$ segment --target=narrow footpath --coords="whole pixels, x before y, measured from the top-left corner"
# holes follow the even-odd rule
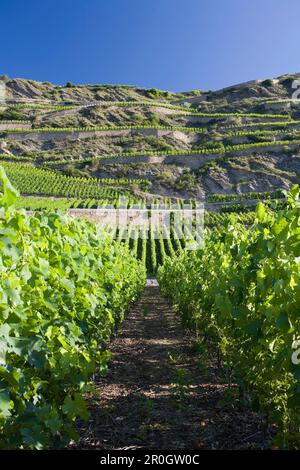
[[[131,310],[118,337],[113,340],[110,348],[112,355],[108,374],[104,377],[97,378],[95,382],[95,392],[88,398],[91,417],[89,423],[79,423],[81,439],[78,448],[89,449],[204,449],[238,449],[267,448],[270,440],[270,429],[266,426],[262,418],[240,404],[237,395],[237,387],[229,387],[213,359],[205,352],[195,347],[195,338],[184,330],[178,318],[168,303],[161,295],[158,286],[149,280],[144,293],[139,301]]]

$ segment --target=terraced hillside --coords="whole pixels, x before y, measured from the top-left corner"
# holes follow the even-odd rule
[[[3,314],[1,346],[3,386],[0,395],[0,449],[82,448],[87,449],[180,449],[235,448],[239,449],[298,448],[300,435],[298,346],[299,318],[299,202],[300,140],[300,100],[291,100],[294,77],[283,76],[275,80],[256,81],[213,92],[174,93],[120,86],[57,86],[25,80],[9,80],[4,77],[6,96],[0,105],[0,177],[2,265],[0,290]],[[112,364],[107,375],[108,359],[112,351]],[[147,285],[139,303],[134,303]],[[118,334],[126,314],[123,332]],[[91,412],[89,420],[85,397]]]
[[[281,188],[287,188],[299,181],[300,161],[300,100],[291,100],[293,81],[300,76],[283,76],[273,80],[253,81],[217,91],[176,93],[126,86],[88,85],[75,86],[70,83],[65,87],[22,79],[4,79],[6,86],[6,100],[0,106],[0,154],[13,182],[25,197],[39,196],[61,198],[89,199],[88,206],[93,199],[95,205],[116,200],[119,195],[131,196],[132,202],[139,201],[185,199],[223,195],[222,201],[235,196],[237,200],[250,198],[252,193],[273,192]]]

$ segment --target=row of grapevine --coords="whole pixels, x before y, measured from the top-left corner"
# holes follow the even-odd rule
[[[279,104],[294,103],[299,104],[300,102],[300,100],[299,99],[291,98],[285,98],[287,99],[283,99],[275,100],[271,99],[264,101],[263,100],[263,104]]]
[[[249,113],[209,113],[197,112],[193,112],[187,111],[189,112],[179,114],[178,116],[186,115],[189,116],[194,116],[214,118],[214,117],[219,118],[235,117],[248,118],[254,118],[275,119],[279,119],[290,120],[291,119],[290,115],[286,114],[271,114]],[[172,115],[175,116],[177,115]]]
[[[0,109],[3,108],[7,109],[8,108],[16,109],[14,108],[26,109],[36,109],[56,111],[62,111],[66,110],[75,109],[77,108],[77,106],[71,105],[58,105],[52,104],[24,103],[7,103],[5,104],[0,104]]]
[[[141,179],[130,180],[125,178],[119,180],[78,177],[69,176],[50,170],[39,168],[29,163],[17,163],[3,162],[2,164],[13,184],[22,194],[59,196],[85,199],[89,198],[102,199],[117,199],[120,195],[129,196],[130,194],[126,189],[130,184],[143,186],[148,181]],[[120,188],[115,186],[120,185]]]
[[[15,204],[18,209],[22,208],[30,211],[51,210],[49,211],[60,210],[64,210],[80,208],[81,209],[94,209],[103,208],[109,206],[117,207],[119,204],[119,199],[99,199],[89,198],[85,199],[71,198],[63,198],[65,197],[58,198],[50,197],[28,196],[19,197]],[[138,203],[141,204],[141,202],[130,196],[127,200],[127,207],[133,206]]]
[[[18,209],[25,209],[31,211],[50,210],[48,211],[61,210],[66,210],[70,208],[75,208],[79,206],[84,204],[89,203],[90,200],[71,199],[63,198],[55,198],[38,197],[30,196],[28,197],[19,197],[15,203],[15,207]]]
[[[14,124],[18,125],[21,124],[19,125],[26,124],[31,124],[31,122],[27,120],[4,120],[0,119],[0,124]]]
[[[210,202],[240,201],[254,200],[258,199],[261,200],[265,199],[284,198],[284,193],[280,190],[275,191],[255,192],[225,194],[220,194],[216,193],[210,194],[206,196],[206,202]]]
[[[185,106],[172,105],[164,102],[146,101],[123,101],[119,102],[115,101],[101,101],[75,105],[61,105],[25,103],[5,104],[0,105],[2,107],[44,109],[48,109],[52,111],[56,111],[72,109],[78,109],[84,107],[92,107],[101,106],[102,108],[118,106],[119,107],[157,107],[180,111],[187,115],[214,117],[240,117],[280,119],[287,119],[290,117],[286,114],[246,113],[205,113],[193,111]]]
[[[127,152],[115,154],[109,154],[86,159],[62,160],[57,161],[48,159],[47,164],[65,165],[67,163],[77,163],[97,161],[97,160],[115,158],[121,158],[138,157],[147,155],[164,156],[174,156],[178,155],[183,156],[204,155],[223,154],[251,150],[266,149],[276,147],[294,145],[300,145],[300,139],[290,139],[292,140],[276,141],[271,142],[267,141],[253,143],[230,145],[224,145],[221,143],[216,147],[212,148],[204,147],[195,148],[192,150],[173,150],[161,151],[151,150],[140,152]]]
[[[180,131],[188,133],[204,133],[208,131],[204,128],[198,127],[174,126],[153,125],[149,124],[139,125],[107,126],[99,126],[77,127],[54,127],[32,128],[29,129],[25,128],[13,128],[1,131],[4,133],[48,133],[71,132],[83,132],[106,131],[141,130],[152,130],[150,129],[159,130],[176,131]]]
[[[222,355],[229,374],[233,371],[232,380],[239,384],[241,396],[248,397],[255,408],[267,413],[271,422],[276,422],[279,430],[277,441],[281,447],[299,447],[300,427],[300,373],[299,358],[300,318],[299,314],[300,294],[300,266],[299,261],[300,249],[299,234],[300,228],[299,187],[294,187],[287,195],[287,204],[283,209],[272,210],[260,203],[257,207],[254,224],[249,229],[232,218],[224,229],[213,230],[207,233],[204,247],[194,252],[184,252],[178,257],[169,258],[158,272],[159,283],[163,291],[177,307],[185,324],[194,329],[203,340],[208,340],[211,347]]]
[[[238,137],[267,136],[290,135],[293,135],[299,133],[299,129],[293,129],[289,131],[288,131],[286,127],[284,129],[276,130],[266,130],[244,131],[240,131],[230,132],[226,134],[226,137]]]
[[[105,372],[109,356],[107,349],[109,339],[121,322],[128,307],[138,296],[145,284],[145,270],[127,248],[113,241],[110,236],[98,230],[96,224],[51,212],[30,216],[15,209],[14,202],[17,195],[7,178],[2,168],[0,168],[0,183],[2,190],[0,197],[1,216],[0,221],[0,313],[0,343],[1,347],[0,368],[0,449],[41,449],[65,446],[77,436],[74,425],[77,418],[89,419],[84,396],[89,389],[93,374]]]
[[[242,128],[242,129],[246,128],[257,127],[275,127],[284,129],[288,127],[290,127],[294,125],[299,126],[300,122],[299,120],[288,120],[290,121],[282,122],[261,122],[247,123],[239,125],[234,124],[230,125],[223,125],[219,128],[220,130],[231,129],[237,129]]]
[[[6,161],[19,162],[30,162],[34,160],[34,158],[30,156],[25,156],[9,154],[0,154],[0,160]],[[5,139],[0,139],[0,143],[2,141],[5,141]]]
[[[133,229],[130,226],[125,235],[125,228],[117,229],[116,237],[119,243],[123,242],[139,260],[141,260],[149,275],[155,275],[159,266],[163,264],[167,258],[176,256],[187,247],[188,249],[188,242],[192,239],[197,240],[196,232],[188,235],[179,229],[175,235],[174,228],[170,229],[163,225],[159,228],[151,229],[141,228],[137,226]]]
[[[23,208],[29,210],[49,210],[75,208],[101,209],[109,207],[119,208],[122,204],[127,208],[159,208],[170,209],[174,207],[183,209],[186,203],[183,199],[178,199],[174,201],[171,197],[167,197],[160,199],[152,198],[157,203],[147,202],[144,198],[140,198],[130,195],[126,195],[126,199],[123,198],[121,193],[121,197],[115,198],[102,198],[98,199],[92,198],[87,198],[83,199],[79,198],[54,197],[32,196],[24,196],[19,198],[17,202],[18,208]],[[196,201],[192,200],[190,201],[191,207],[195,207]]]
[[[250,225],[254,222],[255,218],[255,212],[250,211],[248,212],[243,212],[238,214],[214,212],[210,212],[205,215],[205,225],[208,227],[212,227],[216,226],[221,227],[227,224],[228,220],[235,220],[240,223],[246,225]]]
[[[205,113],[193,111],[191,108],[185,106],[173,105],[164,102],[146,101],[123,101],[119,102],[109,101],[103,101],[98,103],[96,102],[88,104],[86,106],[101,106],[102,108],[118,106],[116,107],[156,107],[174,110],[182,111],[181,115],[203,116],[206,117],[245,117],[264,118],[287,119],[290,117],[285,114],[277,114],[245,113]]]

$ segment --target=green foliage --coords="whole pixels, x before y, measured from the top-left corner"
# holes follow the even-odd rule
[[[230,220],[232,220],[231,214],[216,212],[209,212],[205,214],[205,226],[210,227],[218,227],[219,229],[224,230],[224,226],[226,226]],[[247,212],[243,213],[235,214],[235,220],[240,223],[244,225],[250,225],[254,222],[255,218],[255,212]]]
[[[177,149],[159,151],[155,150],[147,150],[139,152],[125,152],[114,154],[108,154],[91,158],[87,160],[79,159],[73,159],[71,163],[78,163],[98,161],[102,159],[119,158],[138,157],[148,155],[164,156],[169,155],[175,155],[185,156],[200,155],[227,154],[231,154],[235,152],[265,149],[266,151],[278,147],[286,146],[286,150],[288,151],[291,145],[300,145],[300,139],[290,139],[292,140],[277,141],[271,142],[267,141],[243,144],[227,145],[218,144],[218,146],[212,147],[202,147],[194,148],[191,150],[175,150]],[[57,161],[48,159],[47,164],[63,165],[68,162],[71,162],[68,160],[63,160]]]
[[[14,206],[18,209],[25,209],[33,211],[48,210],[52,211],[59,210],[66,210],[70,208],[75,208],[83,205],[90,201],[90,199],[86,200],[71,199],[63,198],[38,197],[34,196],[28,196],[26,197],[19,197],[16,201]]]
[[[198,181],[196,176],[194,173],[188,172],[184,172],[178,179],[175,184],[175,188],[178,190],[189,190],[191,191],[197,189],[198,185]]]
[[[135,130],[151,129],[166,130],[170,130],[195,133],[203,133],[207,131],[202,128],[195,128],[180,126],[161,126],[153,114],[149,124],[136,125],[112,126],[99,126],[77,127],[49,127],[24,129],[23,127],[10,129],[6,132],[13,133],[20,133],[24,132],[29,133],[38,133],[73,132],[81,132],[110,131]]]
[[[274,86],[274,81],[271,79],[267,79],[263,81],[262,84],[263,85],[267,87],[271,87]]]
[[[284,130],[285,128],[296,126],[298,129],[300,122],[300,121],[296,120],[287,120],[289,121],[271,122],[272,121],[266,122],[258,122],[246,123],[238,125],[230,125],[222,126],[222,129],[242,128],[245,129],[253,127],[263,128],[266,127],[274,127],[279,128]],[[242,133],[238,135],[245,135],[243,130]]]
[[[71,103],[67,105],[60,105],[45,103],[46,104],[38,103],[13,103],[15,104],[10,103],[8,104],[2,104],[0,105],[0,109],[4,107],[10,109],[34,109],[39,110],[39,109],[43,110],[60,111],[74,109],[76,106],[71,105]]]
[[[284,196],[283,192],[280,190],[272,192],[251,192],[234,194],[218,194],[216,193],[207,195],[206,200],[208,202],[212,202],[233,201],[243,201],[259,199],[262,200],[272,198],[283,198]]]
[[[166,91],[162,91],[156,88],[152,88],[145,91],[147,97],[154,99],[161,97],[169,98],[172,96],[170,92]]]
[[[128,188],[132,185],[145,188],[149,187],[148,181],[143,179],[137,179],[131,180],[127,178],[114,179],[110,178],[103,179],[99,178],[89,178],[68,176],[56,171],[39,168],[29,163],[15,163],[9,162],[2,164],[14,186],[23,194],[61,196],[85,199],[89,198],[104,199],[115,199],[122,195],[130,195]]]
[[[109,355],[106,348],[108,340],[120,323],[129,304],[136,299],[145,282],[145,270],[131,254],[127,248],[116,243],[106,234],[99,232],[94,224],[53,212],[29,216],[23,211],[16,210],[14,205],[17,195],[6,176],[4,170],[0,167],[0,179],[2,190],[0,201],[0,428],[0,449],[40,449],[65,446],[72,439],[76,438],[74,424],[77,418],[87,419],[88,415],[84,398],[93,374],[98,371],[105,372]]]
[[[294,187],[287,195],[287,206],[274,212],[259,202],[257,207],[255,224],[248,228],[237,223],[236,217],[231,216],[225,230],[214,230],[207,234],[204,249],[190,253],[183,253],[177,258],[168,259],[158,273],[159,282],[165,294],[170,297],[180,312],[185,323],[209,339],[210,344],[215,344],[223,354],[224,364],[233,369],[237,383],[251,395],[254,406],[266,411],[279,428],[278,440],[281,447],[299,447],[300,427],[300,366],[293,364],[292,359],[294,341],[300,338],[299,296],[300,282],[300,255],[299,228],[300,212],[298,187]]]
[[[17,110],[15,109],[8,109],[0,113],[0,123],[2,123],[4,121],[17,121],[18,124],[22,125],[23,120],[24,122],[23,114]]]

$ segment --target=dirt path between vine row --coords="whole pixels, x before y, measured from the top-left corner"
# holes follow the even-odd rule
[[[183,330],[179,319],[167,302],[161,295],[158,286],[148,285],[141,299],[131,310],[123,326],[122,332],[111,344],[112,357],[108,374],[95,380],[96,391],[89,399],[91,418],[87,424],[80,424],[81,439],[77,448],[110,450],[117,449],[235,449],[266,448],[270,439],[270,429],[266,429],[262,418],[239,404],[234,387],[229,388],[213,360],[206,354],[194,353],[195,338]]]

